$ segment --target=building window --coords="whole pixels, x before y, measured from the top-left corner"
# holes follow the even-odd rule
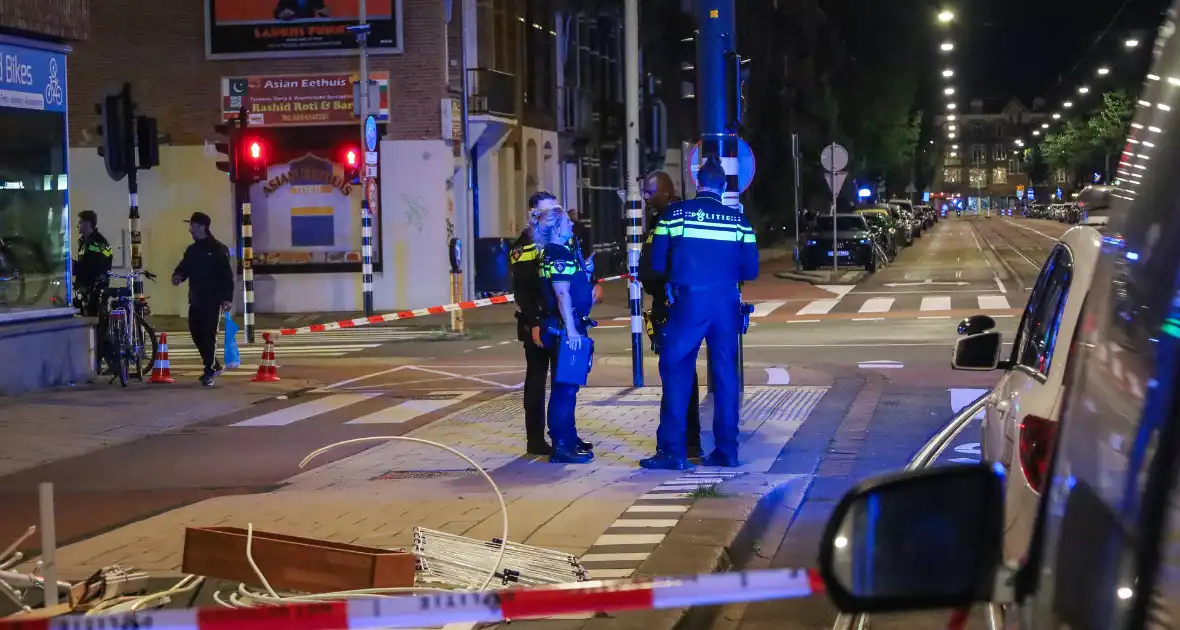
[[[949,151],[945,153],[944,162],[944,166],[957,166],[961,165],[961,159],[957,151]]]
[[[1005,145],[1001,143],[998,143],[993,146],[993,160],[1001,162],[1007,158],[1007,149]]]
[[[1055,178],[1057,183],[1068,183],[1069,179],[1067,169],[1057,169]]]
[[[983,164],[987,162],[987,145],[983,144],[972,145],[971,154],[971,163],[975,165]]]
[[[985,123],[978,121],[974,121],[970,127],[971,137],[976,138],[986,138],[986,134]]]
[[[1007,137],[1008,130],[1006,125],[1002,123],[998,123],[993,127],[994,135],[995,139],[1003,139]]]
[[[1022,163],[1020,159],[1014,157],[1008,160],[1008,170],[1009,174],[1018,174],[1022,173]]]
[[[987,170],[983,168],[971,168],[969,175],[969,186],[972,188],[987,188]]]
[[[992,182],[995,184],[1007,184],[1007,169],[1002,166],[999,167],[995,167],[993,170]]]
[[[943,172],[943,181],[947,184],[956,184],[961,183],[961,169],[957,168],[945,168]]]
[[[552,11],[546,13],[543,0],[529,0],[524,18],[525,68],[524,101],[531,106],[544,109],[551,109],[554,103],[555,93],[556,70],[554,36],[551,31]]]

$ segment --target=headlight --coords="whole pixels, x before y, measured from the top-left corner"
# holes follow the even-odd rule
[[[807,240],[806,243],[806,245],[812,246],[817,244],[818,243],[814,240]]]
[[[869,239],[860,239],[859,242],[861,244],[867,244],[869,243]]]

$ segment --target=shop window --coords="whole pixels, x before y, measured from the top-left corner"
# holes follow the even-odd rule
[[[961,174],[962,170],[958,168],[946,168],[943,172],[943,182],[949,184],[956,184],[961,183]]]
[[[983,168],[971,168],[969,175],[969,186],[972,188],[983,188],[987,187],[987,170]]]
[[[32,311],[70,306],[68,264],[74,245],[67,231],[70,223],[67,187],[65,113],[0,107],[0,202],[0,315],[17,311]],[[116,225],[108,238],[117,239],[119,232]]]
[[[268,180],[250,187],[255,270],[260,273],[313,273],[359,270],[361,263],[361,187],[350,182],[345,174],[346,155],[350,150],[360,154],[359,139],[352,125],[337,126],[260,128],[268,157]],[[381,270],[381,211],[378,203],[378,212],[374,215],[372,232],[374,236],[372,259],[376,272]],[[428,208],[416,208],[414,203],[408,203],[407,214],[429,213]],[[378,125],[378,136],[384,135],[383,125]]]
[[[992,182],[995,184],[1007,184],[1007,168],[1002,166],[993,168]]]

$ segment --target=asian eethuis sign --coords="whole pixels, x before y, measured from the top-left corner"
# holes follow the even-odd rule
[[[356,37],[346,28],[359,22],[359,0],[205,0],[206,22],[206,50],[208,58],[243,58],[254,57],[336,55],[350,54],[357,49]],[[402,47],[401,0],[366,0],[366,17],[370,27],[368,46],[371,54],[400,52]]]

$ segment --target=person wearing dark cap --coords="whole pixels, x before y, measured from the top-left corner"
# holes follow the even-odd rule
[[[190,233],[194,241],[186,250],[172,277],[172,285],[177,286],[186,281],[189,283],[189,306],[188,321],[192,339],[200,354],[205,370],[199,381],[205,386],[213,385],[214,376],[221,371],[221,366],[215,360],[217,330],[222,313],[228,310],[232,304],[235,281],[228,248],[210,233],[211,218],[202,212],[194,212],[188,221]]]
[[[109,273],[112,269],[113,252],[108,240],[97,230],[97,214],[91,210],[84,210],[78,214],[80,236],[77,257],[73,264],[74,287],[81,300],[80,306],[84,315],[92,317],[97,316],[100,303],[100,295],[109,285]]]

